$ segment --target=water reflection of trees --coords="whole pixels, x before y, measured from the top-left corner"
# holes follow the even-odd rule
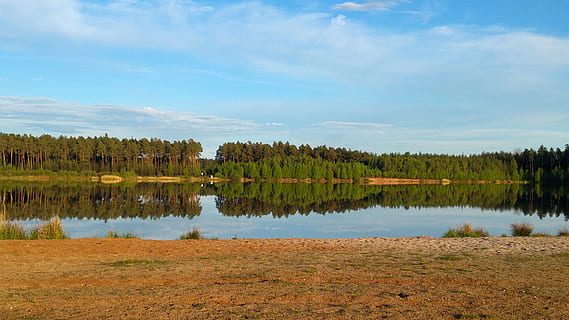
[[[535,185],[535,186],[528,187],[519,195],[518,200],[514,208],[524,213],[524,215],[537,215],[541,218],[550,217],[555,217],[564,216],[566,220],[569,220],[569,190],[567,187],[561,186],[556,187]]]
[[[332,213],[340,213],[377,206],[393,208],[474,207],[489,210],[516,210],[528,215],[537,214],[540,218],[563,216],[569,220],[569,193],[562,188],[538,189],[523,185],[495,185],[491,184],[477,185],[428,185],[366,186],[351,184],[300,184],[252,183],[250,184],[225,184],[216,187],[217,198],[216,203],[218,209],[222,214],[230,216],[256,216],[271,215],[275,217],[286,217],[292,214],[308,214],[312,212],[321,214]]]
[[[23,220],[35,218],[46,220],[52,217],[90,219],[143,218],[158,218],[171,215],[191,218],[200,214],[202,209],[198,195],[215,195],[217,209],[225,216],[261,216],[286,217],[294,214],[325,213],[342,213],[377,206],[393,208],[464,207],[475,207],[487,210],[516,210],[526,215],[537,215],[542,218],[563,216],[569,220],[569,191],[562,187],[545,189],[522,185],[446,185],[418,186],[414,185],[392,186],[365,186],[353,184],[329,184],[233,183],[209,185],[189,184],[163,184],[155,183],[106,185],[86,183],[11,183],[3,182],[0,186],[0,195],[7,218],[11,220]]]
[[[103,220],[121,218],[158,218],[171,215],[191,218],[200,214],[202,209],[199,200],[199,185],[186,184],[182,185],[166,184],[153,184],[113,185],[66,183],[51,184],[29,183],[23,183],[7,184],[3,183],[0,187],[0,196],[4,203],[7,218],[11,220],[23,220],[36,218],[45,220],[55,216],[62,218],[97,219]]]

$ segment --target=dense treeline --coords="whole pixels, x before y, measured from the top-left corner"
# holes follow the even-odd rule
[[[521,175],[527,180],[536,183],[546,182],[547,183],[564,183],[569,184],[569,144],[566,144],[564,150],[550,148],[549,150],[542,145],[536,151],[532,149],[526,149],[522,152],[515,153],[515,158],[521,171]]]
[[[286,173],[282,173],[283,177],[313,178],[317,179],[321,178],[358,179],[363,176],[398,178],[429,179],[475,180],[522,180],[513,154],[503,153],[486,153],[479,155],[464,156],[424,154],[396,153],[377,155],[371,153],[348,150],[344,148],[333,148],[325,146],[312,147],[308,145],[295,146],[288,143],[276,142],[271,145],[258,143],[237,143],[225,143],[217,149],[216,160],[220,163],[225,164],[220,171],[220,175],[253,177],[247,172],[257,173],[263,164],[278,171],[277,167],[289,168]],[[290,170],[292,164],[283,164],[281,159],[293,159],[295,166],[299,162],[307,166],[306,170]],[[346,164],[350,164],[348,168],[343,168]],[[301,175],[295,173],[299,171]]]
[[[235,180],[242,177],[250,179],[261,179],[276,180],[285,178],[306,179],[333,181],[333,179],[341,179],[345,180],[349,179],[357,181],[362,177],[379,176],[381,173],[377,170],[373,170],[361,163],[357,162],[352,162],[346,163],[340,162],[336,163],[325,160],[312,158],[307,156],[281,158],[277,156],[270,159],[264,159],[257,162],[242,162],[238,163],[231,161],[217,165],[215,173],[216,175],[229,178]]]
[[[255,162],[270,159],[274,157],[278,157],[282,158],[308,156],[317,159],[321,159],[336,163],[337,162],[365,162],[364,160],[370,157],[374,157],[373,154],[365,152],[348,150],[344,148],[333,148],[325,146],[320,146],[313,148],[308,145],[302,145],[298,147],[287,142],[275,142],[271,145],[267,144],[247,142],[248,143],[235,142],[237,143],[226,143],[220,146],[216,153],[216,160],[221,162],[232,161],[237,163],[244,162]]]
[[[357,181],[362,177],[469,180],[526,180],[537,183],[558,183],[569,184],[569,144],[565,145],[565,150],[541,147],[537,150],[527,149],[522,152],[509,153],[505,152],[484,153],[476,155],[454,155],[395,153],[376,154],[326,146],[292,145],[287,142],[275,142],[271,145],[262,143],[226,143],[218,147],[215,160],[199,159],[202,149],[201,144],[191,139],[171,142],[154,138],[150,139],[119,139],[106,136],[98,137],[53,137],[45,134],[39,137],[0,133],[0,167],[4,172],[25,171],[111,172],[126,175],[174,175],[197,176],[202,172],[235,180],[242,178],[257,180],[275,180],[288,178],[330,181],[337,179]]]
[[[288,143],[276,142],[272,144],[235,142],[223,144],[216,152],[216,160],[219,166],[210,171],[225,177],[269,178],[273,177],[322,178],[357,179],[362,176],[423,179],[480,180],[526,180],[534,182],[546,182],[569,183],[569,145],[565,145],[565,151],[548,149],[542,146],[536,152],[532,149],[514,153],[499,152],[474,155],[453,155],[394,153],[377,155],[372,153],[322,146],[313,148],[308,145],[295,146]],[[349,168],[340,168],[349,163]],[[306,167],[300,169],[299,164]]]
[[[69,137],[61,136],[57,138],[47,135],[37,137],[26,135],[8,134],[0,133],[0,167],[6,170],[45,171],[97,172],[128,173],[143,175],[199,175],[199,158],[202,151],[201,144],[191,139],[171,142],[154,138],[150,139],[121,139],[106,136],[98,137]]]

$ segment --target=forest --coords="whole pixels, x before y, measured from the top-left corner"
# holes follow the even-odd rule
[[[184,175],[191,176],[200,174],[199,159],[202,149],[201,144],[191,139],[171,142],[154,138],[150,139],[118,139],[107,135],[100,137],[53,137],[49,135],[36,136],[0,133],[0,150],[2,154],[0,163],[6,173],[17,172],[61,172],[91,174],[104,172],[137,175]]]
[[[275,142],[271,144],[246,142],[230,142],[219,146],[214,159],[201,159],[202,144],[191,139],[172,142],[155,138],[147,139],[121,139],[107,136],[95,137],[38,136],[0,133],[0,169],[4,175],[60,173],[83,175],[110,173],[126,176],[199,176],[203,174],[235,180],[243,178],[254,180],[276,180],[290,178],[303,180],[332,181],[336,179],[357,181],[364,177],[408,178],[419,179],[448,179],[456,181],[479,180],[524,180],[534,183],[569,184],[569,143],[563,149],[540,146],[537,150],[529,149],[512,153],[500,152],[465,155],[390,153],[380,154],[325,146],[293,145],[287,142]]]
[[[511,180],[518,181],[523,180],[535,183],[562,183],[569,184],[569,144],[565,145],[565,150],[541,147],[536,151],[532,149],[512,153],[502,152],[463,155],[392,153],[376,154],[339,148],[320,146],[313,148],[308,145],[295,146],[288,143],[276,142],[272,144],[235,142],[224,144],[218,148],[213,168],[217,168],[220,175],[230,177],[241,176],[256,179],[259,174],[261,178],[269,179],[281,177],[293,177],[319,179],[327,179],[332,178],[357,180],[361,177],[376,177],[426,179],[449,179],[457,181],[478,180]]]

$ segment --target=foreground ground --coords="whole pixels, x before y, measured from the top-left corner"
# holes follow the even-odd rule
[[[383,319],[569,319],[569,237],[524,238],[441,239],[418,237],[414,238],[386,239],[382,238],[326,240],[297,239],[251,240],[190,240],[172,241],[84,239],[76,240],[19,241],[0,241],[0,318],[5,319]]]

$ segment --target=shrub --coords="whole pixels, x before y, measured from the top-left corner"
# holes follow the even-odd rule
[[[28,238],[33,240],[46,239],[69,239],[69,236],[65,234],[59,218],[53,218],[52,220],[43,224],[36,226],[30,233]]]
[[[488,237],[489,233],[485,230],[482,228],[474,228],[469,224],[466,223],[461,226],[455,229],[449,229],[443,236],[443,238],[450,238],[471,237]]]
[[[569,236],[569,230],[566,226],[565,228],[559,230],[558,232],[558,236]]]
[[[510,225],[511,229],[512,236],[529,236],[531,235],[533,231],[533,227],[530,223],[526,222],[521,222],[523,223],[514,223]]]
[[[65,234],[59,218],[54,218],[50,221],[36,226],[29,232],[26,232],[25,227],[20,224],[7,221],[2,217],[0,215],[0,240],[21,240],[60,239],[69,239],[69,236]]]
[[[204,239],[204,236],[202,231],[201,231],[196,227],[195,226],[192,230],[185,233],[180,236],[179,239],[182,240],[197,239],[195,240]]]

